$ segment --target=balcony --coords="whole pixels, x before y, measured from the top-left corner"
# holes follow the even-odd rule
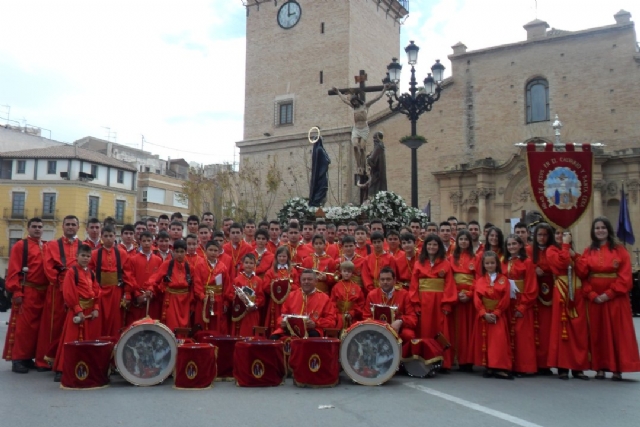
[[[131,216],[128,215],[124,216],[118,216],[114,215],[113,217],[115,220],[117,225],[119,226],[127,224],[133,224]]]
[[[34,209],[34,217],[38,217],[42,219],[44,221],[60,221],[59,210],[57,209],[52,212],[48,211],[49,212],[45,212],[39,209]]]
[[[28,209],[21,209],[4,207],[3,212],[3,219],[8,220],[27,220],[29,217]]]

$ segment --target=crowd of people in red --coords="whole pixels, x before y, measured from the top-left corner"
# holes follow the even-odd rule
[[[391,306],[396,311],[391,326],[404,341],[442,335],[453,345],[445,354],[441,372],[446,373],[454,366],[470,373],[475,365],[485,367],[483,376],[505,379],[534,375],[553,375],[551,368],[556,368],[559,379],[577,378],[587,380],[584,370],[596,370],[595,379],[603,379],[611,371],[613,380],[622,380],[622,372],[640,371],[640,364],[629,299],[633,280],[629,252],[616,241],[609,219],[596,217],[591,228],[591,244],[580,254],[574,250],[571,233],[539,222],[530,235],[526,224],[516,224],[515,233],[505,237],[499,227],[474,221],[464,223],[452,218],[442,222],[422,224],[417,218],[399,230],[386,230],[383,221],[373,219],[366,225],[291,220],[283,229],[279,221],[238,223],[225,217],[220,231],[215,231],[214,215],[206,212],[202,217],[188,216],[186,233],[180,213],[123,226],[117,243],[114,222],[92,219],[87,224],[85,241],[78,238],[79,219],[71,214],[63,219],[63,237],[49,242],[41,241],[43,223],[38,217],[28,220],[28,237],[16,243],[11,250],[6,286],[13,294],[11,315],[3,356],[17,373],[54,370],[59,381],[65,342],[119,336],[123,328],[147,316],[159,320],[172,330],[200,329],[223,335],[252,336],[256,327],[263,327],[275,339],[287,334],[285,315],[308,315],[305,321],[309,336],[323,336],[327,329],[345,329],[355,322],[372,317],[372,304]]]

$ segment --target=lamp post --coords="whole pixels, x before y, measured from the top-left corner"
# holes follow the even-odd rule
[[[397,58],[393,58],[391,63],[387,66],[389,83],[393,84],[396,90],[387,92],[389,106],[392,111],[405,114],[411,122],[411,138],[404,140],[402,143],[411,149],[411,206],[418,208],[418,186],[417,149],[425,143],[424,138],[417,138],[417,119],[425,112],[431,111],[433,104],[439,100],[442,89],[441,84],[445,67],[437,60],[431,68],[432,72],[423,81],[424,85],[423,89],[418,89],[415,74],[415,65],[417,61],[419,47],[411,41],[405,49],[408,61],[411,66],[411,76],[409,93],[404,93],[398,96],[397,90],[400,79],[402,65],[397,62]]]

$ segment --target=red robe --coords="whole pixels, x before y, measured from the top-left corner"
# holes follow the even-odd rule
[[[548,365],[562,369],[583,370],[590,369],[588,340],[589,334],[585,300],[582,293],[581,283],[577,276],[575,265],[573,266],[574,288],[574,297],[572,302],[569,297],[568,286],[568,267],[572,262],[569,244],[563,244],[561,249],[555,246],[549,248],[547,252],[547,259],[555,278],[552,311],[552,322],[550,334]]]
[[[194,272],[199,264],[203,262],[207,258],[202,258],[199,254],[198,256],[197,252],[193,254],[188,254],[188,252],[185,256],[185,260],[189,265],[191,270],[189,271]]]
[[[629,297],[629,293],[632,287],[631,263],[629,253],[622,245],[618,244],[615,248],[611,249],[607,246],[601,247],[597,250],[586,249],[578,261],[578,272],[580,277],[584,277],[582,290],[587,300],[587,308],[590,330],[591,369],[596,370],[607,370],[613,372],[635,372],[640,371],[640,357],[633,323]],[[609,297],[609,301],[599,304],[594,302],[595,298],[604,293]]]
[[[22,305],[13,304],[3,354],[3,360],[30,360],[35,358],[38,341],[38,335],[49,282],[44,270],[44,244],[38,239],[27,237],[27,264],[28,271],[25,278],[22,271],[24,248],[24,240],[17,241],[11,250],[5,284],[7,291],[12,292],[14,298],[23,297]]]
[[[525,259],[514,258],[502,264],[502,270],[508,279],[514,280],[518,289],[515,299],[510,300],[509,320],[511,339],[511,345],[513,357],[513,371],[520,373],[537,373],[537,363],[534,324],[534,308],[538,294],[538,290],[534,265],[529,257]],[[515,318],[516,310],[524,316],[520,318]]]
[[[325,250],[326,254],[330,256],[331,258],[335,259],[339,257],[341,252],[337,245],[338,244],[332,244],[327,242],[325,245]]]
[[[339,329],[347,328],[353,323],[357,321],[362,320],[365,307],[364,304],[364,295],[359,285],[353,281],[340,280],[333,286],[330,298],[336,309],[337,325],[335,326]],[[345,314],[351,315],[351,321],[346,323]]]
[[[365,259],[362,272],[362,278],[365,289],[365,294],[379,287],[379,275],[381,270],[386,266],[391,267],[397,275],[396,262],[392,255],[386,252],[378,255],[372,252]]]
[[[409,291],[411,300],[420,319],[419,328],[419,338],[433,339],[438,333],[442,333],[447,340],[451,341],[451,331],[453,324],[452,307],[457,301],[457,292],[450,264],[447,260],[438,260],[432,267],[428,258],[424,264],[416,262]],[[453,361],[453,352],[445,352],[443,367],[449,369]],[[450,315],[445,315],[442,311],[447,311]]]
[[[340,266],[343,262],[347,261],[351,261],[354,265],[354,271],[353,269],[351,280],[358,284],[364,292],[364,286],[362,280],[362,270],[364,266],[365,258],[361,256],[354,252],[354,256],[349,260],[344,254],[336,259],[336,272],[338,278],[340,274]]]
[[[325,281],[318,280],[316,287],[318,290],[329,295],[332,287],[335,282],[334,276],[332,275],[336,268],[335,260],[326,253],[320,256],[314,253],[305,258],[302,263],[302,269],[313,269],[324,273],[324,272],[328,273]]]
[[[552,304],[554,288],[554,279],[547,257],[547,249],[538,251],[538,262],[533,266],[541,268],[545,274],[541,276],[536,275],[538,284],[538,296],[537,301],[534,307],[534,316],[539,328],[536,332],[537,358],[538,369],[549,368],[547,363],[548,359],[549,346],[552,323]]]
[[[291,293],[285,302],[282,309],[282,313],[277,322],[278,327],[273,333],[278,335],[287,334],[280,326],[284,315],[305,315],[316,324],[315,328],[321,336],[323,334],[323,330],[327,328],[334,328],[336,325],[336,316],[335,309],[328,295],[321,292],[315,291],[306,296],[300,288]]]
[[[256,258],[257,263],[256,264],[256,268],[255,273],[262,279],[268,271],[272,269],[275,258],[274,254],[267,250],[260,256],[254,248],[253,253]]]
[[[452,255],[449,259],[456,287],[456,293],[463,292],[470,300],[462,303],[457,295],[458,301],[453,308],[452,350],[456,356],[459,365],[464,365],[473,364],[475,360],[475,349],[473,343],[477,316],[475,306],[473,302],[477,263],[476,257],[472,257],[464,251],[457,262]]]
[[[409,289],[410,284],[413,273],[414,266],[417,258],[417,254],[410,258],[409,259],[404,251],[401,251],[395,255],[394,258],[396,266],[396,290],[401,288],[407,290]]]
[[[163,262],[167,260],[171,260],[173,257],[173,255],[170,248],[166,253],[165,253],[159,250],[159,249],[155,249],[152,251],[154,255],[158,256]]]
[[[135,242],[134,242],[129,250],[123,243],[119,243],[117,246],[123,250],[126,253],[127,257],[134,255],[137,251],[138,253],[138,244]]]
[[[119,337],[121,328],[123,327],[123,311],[121,307],[123,296],[130,301],[131,295],[125,295],[124,287],[118,286],[117,275],[117,261],[115,255],[115,250],[119,251],[121,263],[120,268],[122,269],[129,257],[124,250],[116,246],[109,249],[102,247],[93,251],[91,257],[89,268],[96,273],[98,278],[97,265],[98,254],[102,253],[100,279],[99,284],[101,288],[100,303],[101,327],[102,327],[101,336],[108,337]],[[123,281],[125,273],[121,273]]]
[[[510,305],[510,283],[504,274],[497,274],[493,285],[488,274],[479,277],[475,284],[474,302],[477,313],[477,320],[475,336],[475,365],[482,366],[492,369],[511,371],[512,367],[512,356],[508,317],[508,312]],[[483,316],[488,312],[496,315],[498,321],[494,324],[487,323]]]
[[[280,241],[274,242],[270,240],[267,243],[266,247],[268,251],[275,255],[280,245]]]
[[[101,336],[101,312],[97,319],[88,319],[78,325],[73,322],[73,318],[81,312],[86,316],[99,309],[100,288],[91,270],[82,268],[78,266],[78,282],[76,282],[74,269],[70,268],[66,273],[62,287],[64,302],[69,309],[66,314],[63,330],[61,334],[61,343],[57,349],[55,360],[53,367],[53,371],[62,371],[64,364],[64,343],[76,341],[95,340]]]
[[[138,305],[137,298],[147,291],[154,291],[153,287],[149,285],[149,281],[157,272],[163,261],[158,255],[150,254],[149,258],[141,252],[138,253],[128,258],[125,262],[124,272],[125,292],[131,296],[131,303],[129,307],[126,322],[126,326],[130,325],[134,322],[143,318],[146,316],[146,302]],[[153,319],[160,320],[162,309],[162,299],[157,297],[150,300],[149,307],[149,316]]]
[[[228,255],[231,259],[230,264],[229,274],[232,282],[238,274],[242,269],[241,269],[243,257],[247,254],[253,252],[253,247],[249,244],[248,244],[243,240],[241,240],[235,249],[231,242],[223,244],[223,252]]]
[[[172,275],[169,282],[164,281],[168,271],[169,265],[171,261],[165,261],[159,268],[155,275],[149,279],[154,282],[147,284],[153,286],[155,295],[164,294],[160,319],[172,332],[177,328],[188,328],[189,326],[191,304],[193,300],[193,288],[191,283],[187,282],[185,262],[174,261]],[[191,277],[195,273],[190,270]]]
[[[290,254],[290,258],[294,264],[301,265],[304,259],[313,253],[314,253],[313,247],[309,245],[305,245],[301,240],[296,246],[289,242],[286,246],[289,250]]]
[[[410,343],[411,340],[416,338],[415,330],[418,324],[418,318],[410,298],[409,292],[403,289],[398,290],[394,290],[390,300],[382,290],[378,288],[369,293],[366,298],[364,314],[364,319],[368,319],[372,318],[371,304],[381,304],[398,307],[395,316],[395,320],[402,320],[402,325],[399,336],[406,343]]]
[[[229,303],[228,296],[230,291],[231,283],[226,265],[225,265],[218,260],[213,267],[210,261],[206,260],[203,262],[199,263],[194,272],[194,290],[196,302],[195,309],[195,324],[200,324],[205,331],[212,331],[222,335],[229,335],[229,320],[228,311]],[[217,284],[216,279],[219,275],[221,284]],[[209,314],[212,308],[215,315]],[[203,311],[206,317],[203,319]]]
[[[45,259],[44,270],[50,284],[48,289],[40,324],[36,354],[36,366],[41,367],[49,367],[49,363],[55,359],[61,334],[65,323],[65,309],[62,292],[62,285],[65,275],[63,268],[68,269],[76,264],[77,252],[81,243],[77,238],[71,241],[64,237],[48,242],[44,248]],[[63,243],[66,265],[62,266],[59,247],[59,240]]]
[[[234,279],[233,284],[240,288],[249,287],[254,291],[255,295],[251,298],[257,309],[253,311],[246,311],[244,315],[241,319],[234,321],[232,316],[231,331],[232,336],[250,337],[254,336],[253,328],[260,325],[260,318],[259,309],[263,306],[265,301],[264,297],[262,280],[254,274],[248,278],[243,271]],[[233,317],[233,306],[243,304],[235,294],[235,290],[232,286],[229,292],[230,299],[233,301],[232,310]]]
[[[294,268],[290,268],[286,269],[282,268],[277,270],[277,273],[273,268],[267,272],[263,280],[263,292],[268,302],[264,324],[271,332],[277,328],[277,321],[281,314],[282,306],[290,294],[290,293],[299,288],[299,272]],[[277,301],[277,297],[273,295],[271,287],[276,280],[289,280],[289,294],[281,300]]]
[[[102,247],[102,241],[100,238],[97,243],[94,243],[91,239],[87,237],[82,243],[88,246],[93,250],[97,249],[101,247]]]
[[[365,243],[364,245],[360,246],[356,245],[355,249],[355,253],[364,258],[365,258],[373,252],[373,249],[369,243]]]

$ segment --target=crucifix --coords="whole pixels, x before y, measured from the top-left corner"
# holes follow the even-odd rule
[[[328,91],[328,95],[336,95],[346,104],[353,109],[354,117],[354,124],[352,130],[351,140],[353,145],[356,162],[356,168],[355,183],[360,189],[360,201],[362,204],[367,197],[367,190],[369,179],[366,172],[366,145],[369,134],[368,116],[369,108],[376,102],[381,99],[385,92],[389,87],[388,85],[372,86],[366,86],[367,76],[365,70],[360,70],[359,75],[355,76],[355,82],[359,86],[355,88],[338,89],[334,87]],[[375,98],[366,103],[366,92],[380,92]],[[348,94],[352,95],[350,97],[344,96]]]
[[[640,249],[635,249],[633,252],[636,256],[635,264],[633,265],[637,266],[640,265]]]

